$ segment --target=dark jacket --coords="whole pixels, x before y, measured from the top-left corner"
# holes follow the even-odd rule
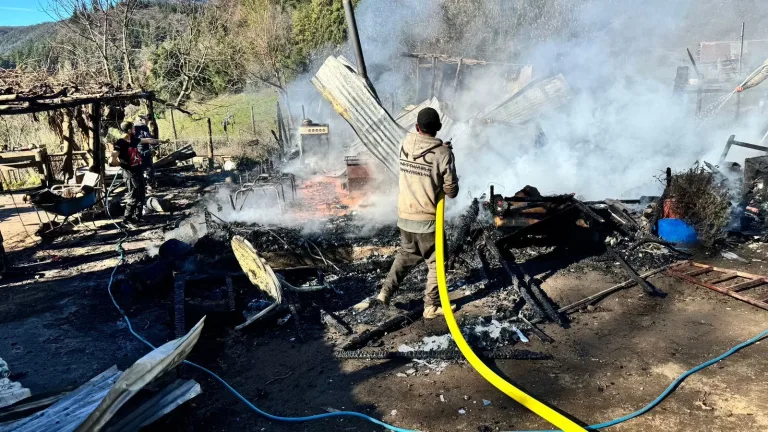
[[[137,173],[142,171],[142,158],[138,148],[139,139],[134,137],[128,141],[123,138],[118,139],[113,145],[113,149],[118,153],[118,159],[120,163],[120,167],[133,173]]]

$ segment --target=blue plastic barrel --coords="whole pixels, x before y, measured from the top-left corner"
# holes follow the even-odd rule
[[[691,245],[696,244],[698,240],[696,232],[694,228],[682,220],[673,218],[669,218],[667,219],[662,219],[658,221],[658,233],[660,238],[673,243]]]

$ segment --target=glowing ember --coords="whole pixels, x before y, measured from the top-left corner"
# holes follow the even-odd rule
[[[289,210],[296,218],[304,220],[313,220],[346,215],[360,207],[364,192],[351,193],[345,189],[343,177],[317,176],[299,183],[297,200],[291,205]]]

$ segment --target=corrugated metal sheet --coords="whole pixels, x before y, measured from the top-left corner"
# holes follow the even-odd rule
[[[0,425],[0,432],[12,432],[60,431],[67,432],[74,431],[93,410],[98,406],[121,375],[118,367],[114,366],[95,377],[69,394],[47,409],[12,423]]]
[[[512,124],[522,124],[563,105],[568,101],[570,92],[568,84],[563,75],[559,74],[553,77],[533,82],[523,88],[499,104],[489,108],[475,117],[491,121]]]
[[[436,110],[439,114],[443,123],[443,127],[438,137],[448,137],[450,130],[454,123],[452,119],[446,116],[442,110],[440,101],[435,97],[425,101],[418,105],[402,111],[398,115],[395,120],[401,127],[407,131],[414,131],[417,120],[418,112],[425,108],[430,107]],[[347,146],[352,153],[356,154],[365,146],[359,138]]]
[[[407,133],[382,106],[367,82],[355,72],[354,67],[344,58],[331,56],[326,60],[312,80],[313,84],[321,94],[325,98],[330,102],[335,111],[347,121],[361,140],[366,148],[395,176],[398,172],[398,154],[400,145]]]
[[[24,419],[11,423],[0,425],[0,432],[23,432],[56,431],[64,432],[99,431],[116,412],[134,395],[158,376],[177,366],[188,356],[200,336],[204,321],[204,317],[188,334],[181,338],[169,342],[145,355],[123,373],[114,366],[67,395],[45,410],[34,414]]]
[[[441,102],[435,97],[433,97],[412,108],[412,109],[401,112],[396,119],[397,123],[407,131],[413,131],[417,121],[418,114],[422,109],[430,107],[436,110],[440,115],[443,126],[440,135],[445,137],[445,134],[453,124],[452,119],[448,118],[444,113],[441,106]]]

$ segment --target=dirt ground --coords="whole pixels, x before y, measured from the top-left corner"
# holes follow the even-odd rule
[[[768,328],[768,312],[698,286],[661,274],[650,281],[667,294],[665,298],[649,298],[636,286],[610,296],[589,311],[575,313],[567,330],[550,323],[540,326],[557,342],[547,345],[528,335],[532,341],[521,348],[553,355],[550,361],[491,361],[491,367],[535,397],[585,425],[614,419],[639,409],[654,399],[680,374]],[[451,362],[440,374],[425,366],[404,361],[337,360],[332,354],[338,339],[310,321],[298,335],[295,327],[267,325],[237,333],[224,323],[208,320],[202,337],[190,358],[219,374],[257,406],[273,415],[296,416],[324,413],[328,409],[360,411],[403,428],[425,431],[503,431],[547,429],[551,426],[492,387],[464,362]],[[103,220],[95,232],[77,231],[53,242],[36,246],[24,236],[15,214],[3,200],[0,216],[11,260],[28,275],[0,281],[0,356],[9,363],[14,378],[37,394],[76,387],[115,364],[124,369],[148,351],[128,331],[106,292],[112,268],[118,261],[114,245],[121,235]],[[765,397],[768,369],[766,341],[750,347],[689,378],[672,395],[647,414],[610,429],[618,431],[715,431],[768,430],[768,401]],[[204,393],[151,426],[150,430],[219,431],[380,431],[384,429],[357,419],[334,419],[297,424],[271,421],[253,412],[212,378],[184,367],[181,374],[199,381]],[[604,272],[563,269],[542,284],[549,296],[562,306],[623,281]],[[138,331],[157,344],[173,338],[170,300],[123,304]],[[753,262],[728,261],[717,255],[696,257],[697,261],[759,274],[768,274],[768,247],[762,245],[734,251]],[[147,246],[161,242],[169,217],[157,216],[154,223],[124,244],[129,263],[144,257]],[[425,336],[448,333],[444,321],[420,321],[383,339],[387,348],[418,341]],[[463,307],[457,314],[486,314],[489,306],[481,300]],[[36,216],[22,206],[24,218],[34,228]]]

